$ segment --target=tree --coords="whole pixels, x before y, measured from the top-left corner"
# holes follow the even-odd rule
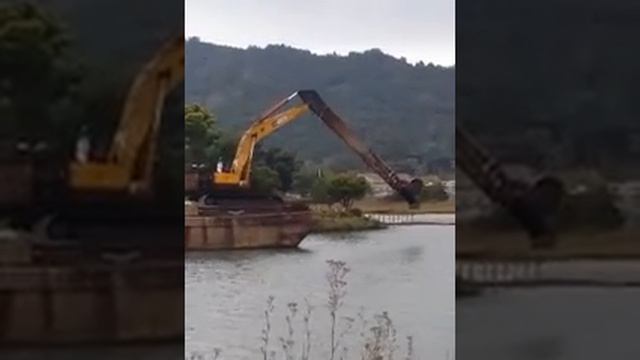
[[[331,201],[340,203],[346,210],[350,209],[354,201],[363,198],[369,190],[369,185],[363,177],[346,174],[339,175],[329,180],[327,191],[328,196]]]
[[[63,141],[69,139],[70,117],[66,110],[72,111],[69,99],[74,93],[74,89],[81,79],[78,64],[72,60],[69,52],[70,42],[62,26],[50,16],[32,4],[13,4],[0,6],[0,90],[0,115],[2,119],[0,126],[0,133],[12,140],[18,140],[33,145],[41,143],[48,147],[65,146]]]
[[[311,195],[314,184],[317,182],[318,177],[316,172],[308,170],[300,170],[294,174],[293,189],[298,193],[303,196],[307,196]]]
[[[256,149],[255,160],[255,165],[262,165],[268,167],[277,173],[279,180],[279,189],[286,192],[291,190],[294,182],[294,177],[300,166],[294,155],[280,148],[272,147],[266,150],[258,146]]]
[[[251,188],[256,192],[268,194],[281,187],[280,179],[277,172],[270,168],[262,165],[258,165],[253,168],[251,174]]]
[[[334,202],[330,197],[328,192],[329,186],[329,182],[327,178],[323,177],[317,177],[313,182],[310,191],[310,196],[314,203],[321,204],[325,204],[330,207]]]
[[[221,136],[220,131],[217,129],[215,117],[205,108],[197,104],[185,105],[185,165],[203,165],[208,168],[214,168],[218,161],[221,151],[221,146],[220,142]]]

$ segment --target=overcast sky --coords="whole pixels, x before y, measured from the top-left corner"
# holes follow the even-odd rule
[[[269,44],[284,44],[322,54],[331,53],[346,54],[350,51],[360,51],[377,48],[396,57],[404,57],[411,62],[423,61],[443,65],[453,65],[455,57],[455,21],[454,0],[317,0],[313,1],[293,0],[186,0],[186,37],[197,36],[203,41],[245,48],[250,45],[263,47]]]

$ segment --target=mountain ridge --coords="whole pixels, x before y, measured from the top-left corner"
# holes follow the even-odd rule
[[[252,46],[245,49],[202,42],[198,37],[191,37],[186,41],[185,97],[186,103],[199,103],[214,111],[223,128],[236,134],[248,126],[252,119],[278,100],[297,90],[306,88],[315,89],[337,113],[343,116],[353,130],[380,155],[394,162],[407,162],[409,156],[423,163],[445,157],[453,158],[455,89],[454,84],[455,68],[423,63],[411,64],[375,49],[362,52],[351,52],[347,55],[317,55],[308,50],[298,49],[285,45],[270,45],[263,48]],[[301,119],[266,140],[267,144],[275,144],[295,152],[303,159],[328,165],[359,166],[360,162],[318,120]]]

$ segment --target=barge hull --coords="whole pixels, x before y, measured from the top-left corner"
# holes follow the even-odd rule
[[[88,343],[123,343],[182,339],[184,322],[182,309],[184,305],[183,290],[183,279],[176,276],[183,273],[183,264],[158,264],[59,266],[5,266],[0,273],[0,346],[45,345]]]
[[[311,213],[307,210],[300,211],[268,212],[232,214],[200,215],[185,216],[185,251],[223,250],[280,247],[296,247],[311,232]]]

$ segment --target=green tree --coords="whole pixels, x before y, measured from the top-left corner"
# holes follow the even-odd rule
[[[259,144],[255,149],[255,153],[252,166],[252,173],[251,180],[253,188],[261,192],[279,190],[284,192],[291,191],[293,184],[295,175],[299,168],[299,164],[294,155],[287,152],[279,148],[271,148],[264,150]],[[230,159],[234,158],[231,155]]]
[[[277,172],[270,168],[262,165],[254,166],[251,173],[251,186],[254,191],[267,194],[272,192],[281,187],[280,179]]]
[[[7,139],[24,141],[30,144],[43,143],[50,147],[65,145],[62,141],[69,139],[70,119],[68,109],[72,108],[70,98],[74,93],[75,85],[79,84],[80,74],[78,64],[72,60],[70,53],[70,42],[64,29],[57,21],[37,7],[30,4],[13,4],[0,6],[0,90],[0,134]]]
[[[310,191],[310,196],[314,203],[321,204],[325,204],[331,206],[334,202],[329,195],[329,180],[325,177],[317,177],[313,182]]]
[[[226,133],[222,132],[221,137],[219,143],[219,159],[221,159],[224,164],[231,164],[235,156],[239,139],[239,136],[238,138],[230,136]]]
[[[346,210],[350,209],[354,201],[363,198],[369,190],[369,186],[365,179],[362,177],[349,174],[341,174],[343,175],[338,175],[328,181],[327,193],[332,202],[340,203]]]
[[[192,165],[203,165],[209,168],[214,168],[221,153],[221,135],[216,125],[216,119],[207,109],[197,104],[185,105],[185,164],[189,166]]]
[[[318,178],[317,173],[308,169],[304,169],[300,170],[294,174],[294,179],[292,187],[298,193],[303,196],[307,196],[311,195],[313,187],[316,182]]]
[[[275,147],[271,147],[265,150],[261,147],[256,147],[255,164],[265,166],[276,172],[279,178],[279,189],[286,192],[292,189],[296,172],[298,171],[300,166],[294,155],[280,148]]]

